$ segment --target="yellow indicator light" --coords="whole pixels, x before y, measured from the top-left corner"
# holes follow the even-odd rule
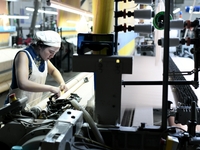
[[[116,59],[116,63],[120,63],[120,59]]]

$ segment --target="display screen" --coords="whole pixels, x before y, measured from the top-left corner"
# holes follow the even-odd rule
[[[78,34],[77,47],[77,53],[80,55],[113,55],[114,45],[114,38],[113,34],[88,34],[80,33]]]

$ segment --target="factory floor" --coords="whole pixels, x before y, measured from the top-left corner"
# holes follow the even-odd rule
[[[62,75],[66,83],[70,81],[72,79],[77,75],[80,74],[78,72],[74,72],[70,71],[72,72],[63,72]],[[0,109],[4,104],[4,102],[8,93],[8,91],[4,91],[6,92],[0,93]],[[47,78],[46,83],[50,85],[53,85],[58,86],[58,85],[51,76],[47,76]]]

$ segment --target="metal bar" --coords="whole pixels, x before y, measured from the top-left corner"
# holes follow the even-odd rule
[[[168,77],[169,61],[169,36],[170,20],[170,0],[165,0],[165,6],[164,23],[164,50],[163,67],[163,86],[162,108],[162,117],[161,130],[166,130],[167,128],[167,112],[168,92]]]
[[[169,76],[174,76],[187,75],[191,75],[195,72],[191,71],[184,71],[180,72],[169,72]]]
[[[8,69],[5,70],[1,71],[0,70],[0,74],[6,73],[7,72],[12,71],[12,68]]]
[[[35,0],[34,3],[34,12],[33,12],[31,24],[30,29],[30,33],[28,33],[32,36],[31,37],[34,35],[35,27],[37,19],[37,15],[40,3],[39,0]]]
[[[122,85],[125,85],[123,86],[128,85],[163,85],[164,82],[162,81],[122,81]],[[168,81],[168,85],[191,85],[195,84],[195,81]]]
[[[115,55],[119,54],[118,53],[118,31],[115,31],[115,37],[114,35],[115,39],[115,42],[114,40],[115,44],[113,45],[115,45],[114,49],[115,47],[114,54]],[[115,12],[119,11],[118,10],[118,1],[116,0],[115,3]],[[115,26],[118,26],[118,19],[115,15]]]

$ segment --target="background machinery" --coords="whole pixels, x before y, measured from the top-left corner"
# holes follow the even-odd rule
[[[127,57],[115,55],[117,52],[117,34],[119,31],[132,30],[138,31],[140,26],[133,26],[119,25],[115,24],[115,34],[85,34],[78,34],[78,40],[77,55],[73,55],[73,71],[78,72],[94,72],[94,107],[90,112],[87,107],[85,108],[80,105],[81,97],[75,93],[71,93],[70,97],[66,98],[59,98],[53,95],[47,101],[45,109],[41,109],[38,107],[34,107],[29,110],[25,110],[26,98],[16,100],[4,107],[0,109],[0,120],[1,124],[0,135],[0,147],[6,150],[17,145],[26,150],[38,149],[43,150],[49,149],[56,150],[96,149],[115,150],[153,150],[157,149],[164,150],[195,150],[200,148],[200,135],[196,131],[196,127],[200,124],[199,117],[199,113],[198,100],[190,87],[191,84],[196,90],[199,87],[198,74],[200,64],[199,63],[199,18],[192,22],[188,21],[184,22],[183,26],[185,29],[193,27],[194,39],[186,39],[178,40],[178,44],[193,44],[192,53],[194,57],[194,68],[192,71],[182,72],[178,69],[169,55],[170,40],[169,33],[170,26],[169,1],[165,1],[166,9],[163,15],[163,19],[164,35],[164,39],[158,42],[164,47],[163,64],[163,81],[122,81],[122,74],[131,74],[133,62],[132,57]],[[121,91],[122,85],[126,87],[136,85],[163,85],[162,108],[162,121],[160,126],[149,126],[142,122],[139,126],[132,126],[122,125],[121,119]],[[172,85],[176,88],[180,105],[173,109],[170,108],[171,103],[168,99],[168,85]],[[178,126],[168,126],[168,118],[175,115],[175,123],[187,124],[187,131]],[[194,74],[194,81],[186,81],[182,75],[190,75]],[[184,90],[187,92],[187,97],[181,97]],[[153,27],[146,26],[147,30],[152,32]],[[117,12],[115,18],[120,17]],[[131,120],[129,117],[122,120]],[[121,2],[116,0],[115,3]],[[85,82],[89,81],[85,79]]]

